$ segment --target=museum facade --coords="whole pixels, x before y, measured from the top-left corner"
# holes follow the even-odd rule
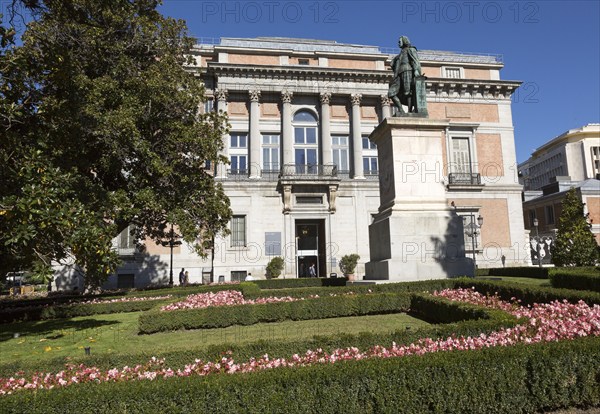
[[[368,137],[382,120],[395,114],[387,92],[391,80],[390,59],[399,52],[376,47],[315,40],[284,38],[222,38],[213,42],[201,42],[193,49],[196,64],[188,68],[205,82],[207,100],[202,110],[227,112],[231,130],[223,137],[224,153],[231,163],[214,166],[215,180],[222,184],[231,202],[233,217],[230,224],[230,235],[216,240],[206,259],[200,258],[184,245],[173,249],[175,274],[183,267],[190,272],[190,282],[227,281],[243,280],[250,274],[255,278],[263,278],[269,259],[279,255],[285,259],[284,278],[308,277],[308,268],[315,263],[318,276],[341,275],[338,263],[343,255],[355,253],[361,255],[356,274],[361,278],[369,261],[369,227],[380,205],[378,149]],[[465,234],[465,254],[470,258],[474,252],[479,267],[524,265],[529,259],[521,200],[522,187],[518,182],[511,105],[511,96],[521,83],[499,79],[503,65],[501,56],[425,50],[419,50],[419,56],[426,85],[429,118],[447,121],[441,141],[443,162],[435,166],[421,164],[418,158],[396,166],[406,175],[427,177],[444,186],[447,205],[463,218],[466,229],[481,216],[484,222],[475,234]],[[109,282],[111,286],[141,286],[162,281],[167,274],[170,250],[147,242],[144,256],[139,258],[125,231],[114,243],[126,262]]]

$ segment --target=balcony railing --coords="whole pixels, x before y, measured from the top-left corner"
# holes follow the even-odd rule
[[[336,165],[332,164],[321,165],[313,164],[286,164],[282,167],[280,178],[285,179],[338,179],[338,170]]]
[[[479,173],[449,173],[449,185],[481,185],[481,177]]]

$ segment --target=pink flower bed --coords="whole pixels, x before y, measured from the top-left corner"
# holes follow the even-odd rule
[[[9,394],[22,389],[51,389],[76,383],[139,380],[153,380],[158,378],[200,376],[222,373],[252,372],[281,367],[296,367],[317,364],[329,364],[347,360],[359,360],[369,358],[384,358],[423,354],[442,351],[479,349],[496,346],[508,346],[518,343],[533,343],[545,341],[555,341],[587,336],[600,336],[600,305],[590,306],[581,301],[576,304],[556,301],[548,304],[539,304],[529,307],[520,306],[516,303],[511,304],[500,300],[497,296],[485,297],[474,291],[460,289],[458,290],[447,290],[434,294],[446,298],[505,310],[519,317],[529,318],[527,323],[474,337],[451,337],[444,339],[425,338],[407,346],[399,346],[394,343],[389,347],[377,345],[365,351],[361,351],[354,347],[337,349],[329,353],[321,349],[309,350],[303,355],[296,354],[289,358],[270,359],[268,355],[242,362],[236,362],[229,355],[216,362],[207,362],[196,360],[182,369],[174,370],[165,366],[164,360],[152,358],[147,365],[102,371],[94,367],[68,365],[67,369],[56,374],[48,373],[36,373],[30,378],[0,378],[0,395]]]
[[[80,302],[76,302],[76,304],[99,304],[116,303],[133,302],[150,301],[168,299],[172,297],[172,295],[167,295],[162,296],[142,297],[125,297],[113,299],[108,299],[104,300],[98,299],[94,299],[87,301]]]
[[[299,301],[304,299],[288,297],[273,297],[259,298],[255,300],[244,299],[242,292],[232,290],[227,290],[214,293],[211,292],[189,295],[185,300],[161,307],[161,311],[169,311],[185,309],[200,309],[215,306],[228,306],[250,304],[258,304]]]

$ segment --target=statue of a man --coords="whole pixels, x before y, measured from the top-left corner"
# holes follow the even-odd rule
[[[419,112],[417,104],[416,78],[421,76],[421,67],[416,47],[412,46],[407,36],[400,36],[398,43],[401,52],[391,60],[391,66],[394,77],[389,87],[388,95],[392,100],[400,113],[404,113],[402,105],[408,106],[408,112]]]

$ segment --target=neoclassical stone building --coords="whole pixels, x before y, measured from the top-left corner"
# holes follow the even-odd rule
[[[338,261],[344,254],[357,253],[361,256],[357,270],[359,278],[364,274],[364,264],[369,261],[368,227],[379,206],[379,173],[376,147],[368,138],[379,122],[393,113],[387,91],[391,76],[389,61],[397,51],[386,51],[374,46],[343,44],[332,41],[283,38],[223,38],[218,41],[197,44],[193,52],[197,64],[189,68],[205,81],[207,100],[204,109],[227,112],[231,126],[229,134],[223,137],[224,153],[232,163],[215,167],[215,179],[222,183],[230,199],[234,216],[230,224],[231,235],[215,241],[215,247],[206,260],[199,259],[184,246],[176,248],[174,254],[175,275],[183,267],[189,270],[191,282],[208,281],[212,272],[214,281],[242,280],[249,274],[256,278],[264,277],[266,265],[273,256],[283,256],[285,261],[284,277],[306,277],[309,266],[314,263],[319,277],[339,273]],[[479,267],[500,266],[503,255],[507,266],[526,263],[528,255],[521,202],[522,186],[518,183],[510,96],[521,82],[501,80],[502,58],[498,56],[423,50],[418,52],[427,84],[428,117],[450,121],[441,143],[445,161],[434,169],[420,165],[418,159],[402,167],[406,174],[434,175],[445,186],[447,201],[467,223],[476,222],[479,215],[485,219],[478,235],[466,238],[466,253],[470,258],[475,251]],[[132,259],[119,270],[122,285],[156,282],[155,278],[137,277],[138,273],[151,274],[144,263]],[[164,281],[169,260],[169,249],[148,245],[147,253],[163,264],[159,272]],[[116,241],[117,248],[127,248],[122,242]]]

